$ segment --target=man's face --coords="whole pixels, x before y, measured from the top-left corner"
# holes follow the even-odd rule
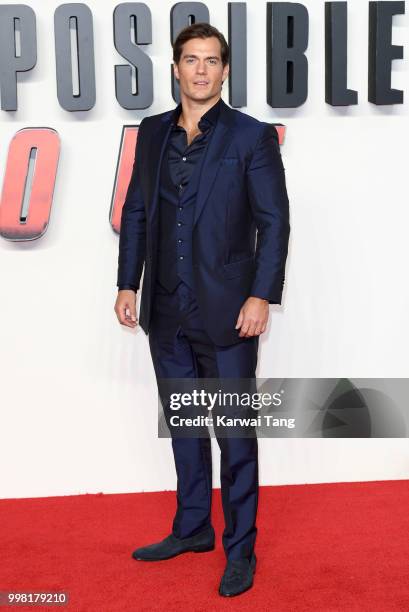
[[[199,38],[190,39],[183,46],[179,64],[174,64],[174,73],[177,79],[179,79],[180,92],[192,100],[205,100],[210,99],[221,92],[222,83],[228,75],[229,69],[228,64],[223,68],[221,57],[221,46],[219,41],[215,36],[203,39]]]

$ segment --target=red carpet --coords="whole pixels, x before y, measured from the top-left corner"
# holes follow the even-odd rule
[[[22,612],[38,610],[68,610],[78,612],[107,612],[169,610],[210,611],[214,610],[301,611],[409,611],[409,480],[396,481],[263,487],[260,496],[257,549],[258,563],[253,590],[231,600],[222,599],[216,592],[225,561],[220,541],[223,526],[219,491],[215,492],[213,512],[218,541],[216,551],[200,554],[190,553],[159,563],[135,562],[130,555],[134,548],[160,539],[168,534],[175,507],[175,493],[169,492],[111,495],[87,495],[0,501],[0,526],[1,548],[0,590],[49,591],[68,591],[71,602],[65,606],[21,606],[13,608]]]

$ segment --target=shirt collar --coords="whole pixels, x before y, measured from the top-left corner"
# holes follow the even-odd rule
[[[198,123],[199,128],[203,127],[207,127],[210,125],[214,125],[217,121],[220,111],[221,101],[221,97],[213,106],[209,108],[207,112],[202,115]],[[171,120],[174,126],[176,126],[180,115],[182,110],[182,106],[181,101],[176,107],[173,112]]]

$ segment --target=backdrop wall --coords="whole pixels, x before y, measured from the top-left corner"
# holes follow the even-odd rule
[[[37,14],[38,61],[35,69],[18,77],[18,112],[0,112],[0,173],[4,174],[8,145],[16,131],[25,127],[49,126],[59,131],[61,151],[49,228],[41,239],[21,244],[0,240],[1,258],[1,442],[0,447],[1,497],[28,497],[104,491],[111,492],[174,489],[176,482],[170,440],[157,440],[157,388],[145,333],[120,327],[114,312],[118,241],[108,221],[108,216],[122,126],[174,107],[170,86],[171,47],[168,28],[171,2],[152,0],[153,44],[146,48],[154,63],[154,105],[141,112],[126,111],[117,104],[114,89],[114,64],[126,62],[114,51],[111,15],[117,3],[88,1],[94,20],[97,103],[90,112],[69,113],[59,106],[56,95],[53,18],[58,1],[34,0],[28,3]],[[309,96],[302,108],[274,110],[266,102],[265,55],[265,2],[247,2],[248,38],[248,106],[240,109],[262,120],[286,124],[287,132],[282,151],[291,210],[291,238],[283,306],[271,308],[271,323],[261,342],[258,373],[260,377],[407,377],[409,287],[407,281],[408,242],[407,167],[408,104],[376,107],[367,101],[368,1],[349,2],[349,87],[359,91],[358,106],[334,109],[324,102],[324,1],[303,0],[310,16],[309,71]],[[260,441],[260,475],[262,484],[302,483],[409,478],[409,447],[407,439],[283,439]],[[393,62],[392,87],[409,91],[409,67],[406,59]],[[208,1],[211,23],[227,34],[227,3]],[[409,15],[394,16],[393,44],[409,45]],[[218,460],[214,462],[215,486],[219,486]],[[228,102],[227,82],[222,97]]]

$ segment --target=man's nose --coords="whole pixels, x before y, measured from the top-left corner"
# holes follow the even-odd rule
[[[202,74],[206,72],[206,66],[205,61],[201,62],[199,61],[198,65],[197,70],[200,74]]]

